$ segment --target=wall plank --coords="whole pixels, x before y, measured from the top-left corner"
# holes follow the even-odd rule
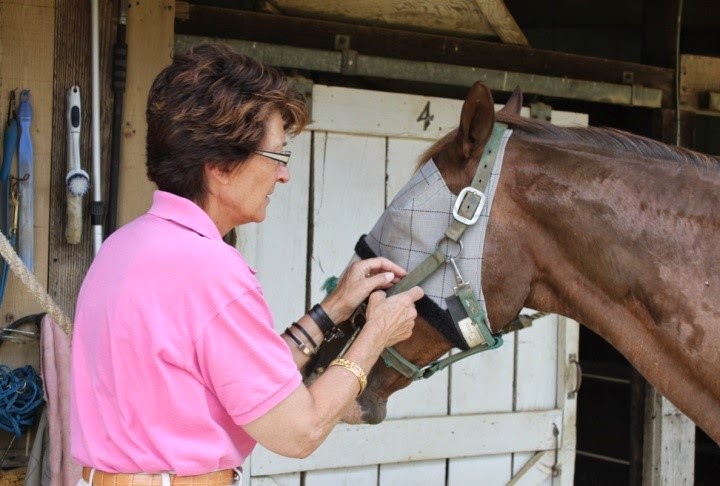
[[[55,21],[55,49],[53,93],[54,105],[52,135],[52,162],[50,192],[49,262],[48,291],[63,311],[72,319],[78,292],[86,271],[92,261],[93,253],[92,229],[89,214],[89,205],[92,198],[92,187],[83,200],[83,222],[80,244],[68,244],[65,237],[67,193],[65,179],[67,172],[67,93],[71,86],[76,85],[80,88],[81,100],[81,167],[89,173],[92,185],[96,176],[92,170],[92,159],[91,24],[90,3],[86,9],[77,9],[74,0],[57,0]],[[107,168],[109,162],[113,97],[111,90],[109,73],[111,68],[112,44],[115,38],[115,28],[113,12],[117,10],[115,2],[100,2],[99,18],[100,90],[101,163],[103,169],[99,177],[102,182],[101,187],[107,194]]]
[[[257,276],[273,314],[276,329],[281,332],[305,312],[306,264],[307,255],[308,211],[311,136],[310,132],[304,132],[288,142],[287,148],[293,153],[289,167],[291,171],[291,180],[289,184],[276,184],[267,213],[266,220],[259,224],[248,224],[238,227],[238,248],[250,265],[258,270]]]
[[[325,469],[329,463],[339,468],[353,467],[364,464],[385,464],[402,462],[473,456],[521,451],[549,450],[554,447],[553,436],[547,432],[547,424],[552,422],[561,423],[563,413],[559,408],[541,411],[483,414],[416,418],[385,421],[376,425],[356,425],[338,424],[325,442],[310,457],[303,459],[293,459],[271,454],[262,448],[253,451],[252,474],[257,475],[282,474],[295,471]],[[457,440],[468,436],[468,431],[472,431],[473,440]],[[382,448],[378,446],[380,437],[383,438]]]
[[[329,276],[339,276],[353,255],[352,250],[361,234],[370,230],[384,209],[385,151],[385,140],[381,137],[367,137],[331,133],[322,135],[316,132],[314,146],[314,167],[313,237],[314,245],[311,258],[311,302],[321,301],[324,296],[321,286]]]
[[[145,115],[148,92],[155,77],[162,69],[170,63],[173,50],[175,4],[175,0],[146,0],[130,2],[128,12],[127,38],[128,50],[128,64],[123,129],[124,139],[121,149],[121,162],[118,201],[118,225],[123,224],[146,212],[150,205],[154,185],[147,180],[145,168],[145,154],[146,130]]]
[[[33,119],[31,125],[31,135],[34,153],[35,245],[34,257],[36,277],[45,285],[47,281],[48,232],[49,222],[49,199],[53,100],[52,96],[53,70],[55,0],[49,0],[29,2],[6,0],[0,3],[0,46],[3,46],[0,68],[0,110],[4,127],[7,116],[9,90],[17,89],[16,97],[22,88],[30,90]],[[20,317],[42,311],[39,305],[15,276],[10,274],[0,315],[4,325]],[[13,165],[13,174],[17,174],[17,157]],[[11,346],[3,346],[3,353],[10,352]]]

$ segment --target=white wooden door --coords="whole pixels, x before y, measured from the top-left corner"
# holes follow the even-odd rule
[[[575,388],[578,324],[553,314],[536,322],[532,328],[507,336],[501,349],[470,357],[428,379],[416,383],[390,397],[387,421],[375,426],[338,425],[325,443],[309,459],[297,460],[280,457],[258,446],[245,467],[245,484],[295,486],[451,485],[556,484],[570,485],[573,481],[575,444]],[[351,257],[357,238],[370,230],[388,202],[411,176],[419,156],[430,144],[457,125],[462,101],[330,87],[315,85],[312,94],[312,125],[292,142],[291,183],[276,187],[265,223],[241,228],[238,247],[255,267],[276,320],[279,332],[324,296],[321,286],[328,277],[339,275]],[[553,123],[587,125],[587,116],[553,111]]]

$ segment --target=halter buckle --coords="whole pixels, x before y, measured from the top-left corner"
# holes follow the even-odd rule
[[[484,206],[486,197],[484,193],[474,187],[468,186],[461,190],[455,202],[453,209],[453,217],[458,221],[468,226],[476,223]]]

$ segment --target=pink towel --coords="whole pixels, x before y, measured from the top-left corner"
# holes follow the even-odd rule
[[[75,484],[81,476],[81,467],[72,458],[70,454],[70,397],[71,375],[70,371],[71,357],[71,340],[47,313],[42,321],[41,330],[41,343],[40,364],[44,390],[48,423],[50,486],[61,486]]]

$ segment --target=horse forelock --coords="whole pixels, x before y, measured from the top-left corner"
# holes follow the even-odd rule
[[[699,166],[720,169],[720,159],[680,147],[673,146],[651,139],[612,128],[588,127],[560,127],[549,123],[522,117],[507,113],[497,113],[498,121],[508,123],[515,132],[523,133],[544,142],[571,143],[576,146],[583,146],[595,153],[602,153],[618,156],[631,152],[644,157],[691,164]]]

